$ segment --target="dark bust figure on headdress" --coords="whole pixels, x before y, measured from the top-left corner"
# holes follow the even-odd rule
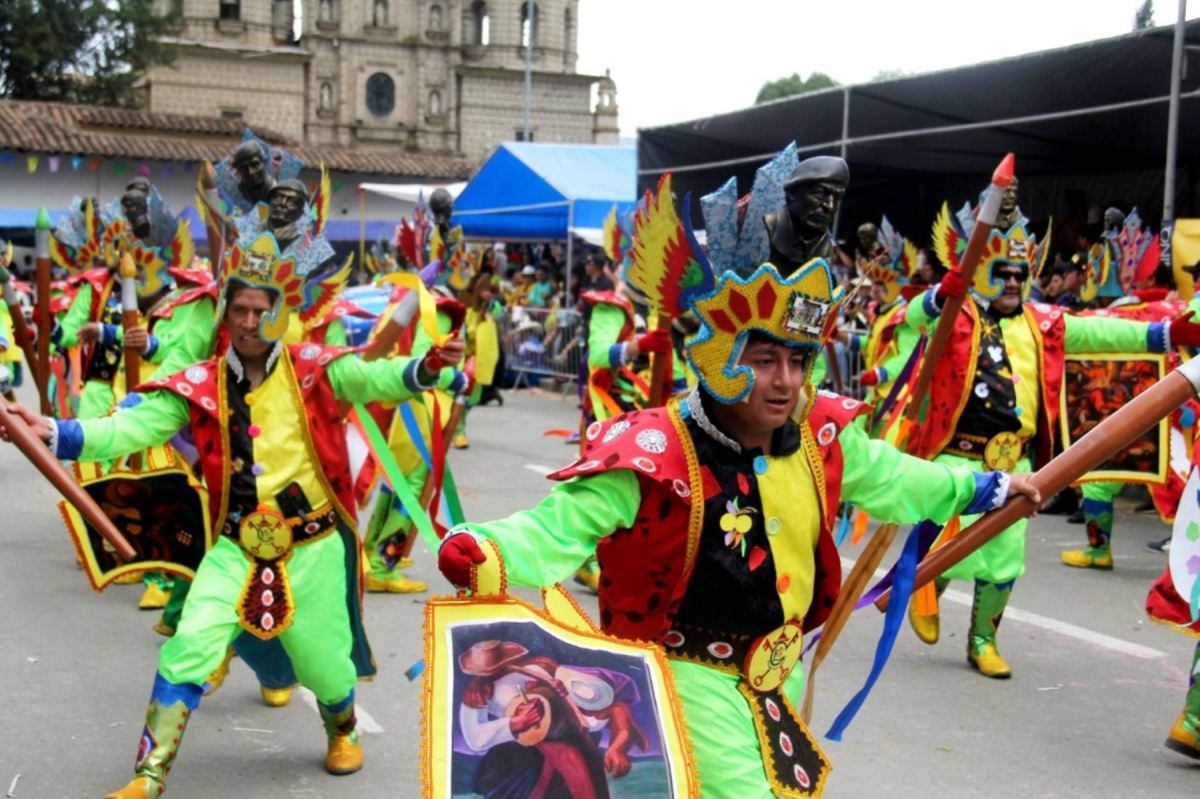
[[[248,139],[239,144],[231,158],[231,164],[238,176],[238,187],[242,197],[251,204],[267,201],[270,193],[276,182],[267,169],[267,154],[261,143],[253,139]]]
[[[301,180],[289,179],[274,184],[267,195],[268,208],[267,227],[274,234],[282,250],[300,235],[299,222],[309,200],[307,189]]]
[[[1006,187],[1002,196],[997,222],[995,227],[1002,231],[1006,231],[1016,223],[1026,219],[1019,207],[1017,198],[1018,192],[1018,177],[1013,176],[1011,183]]]
[[[800,162],[784,185],[785,205],[774,213],[765,214],[764,220],[770,240],[771,261],[786,275],[815,257],[830,259],[835,249],[831,228],[849,180],[848,166],[844,160],[835,156],[816,156]]]
[[[120,207],[123,214],[133,235],[142,240],[150,240],[152,232],[147,193],[140,188],[128,188],[120,199]]]

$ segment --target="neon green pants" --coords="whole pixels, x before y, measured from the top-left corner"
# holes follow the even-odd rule
[[[770,799],[775,796],[768,782],[749,704],[737,689],[738,677],[695,663],[670,659],[669,664],[674,675],[701,785],[701,798],[706,799]],[[784,683],[783,692],[798,710],[802,704],[805,685],[803,668],[797,668]]]
[[[1008,583],[1022,576],[1025,569],[1025,535],[1028,524],[1026,519],[1021,519],[965,558],[942,575],[944,579],[973,581],[980,580],[992,583]],[[943,453],[934,458],[936,463],[942,463],[968,469],[979,470],[986,468],[981,462],[949,454]],[[1016,473],[1027,473],[1031,471],[1031,464],[1027,457],[1017,462]],[[979,516],[965,515],[960,518],[961,528],[965,528]]]
[[[356,669],[351,659],[352,639],[346,603],[347,590],[344,544],[336,531],[319,540],[295,548],[286,566],[294,608],[292,625],[278,636],[301,684],[309,688],[321,702],[332,705],[346,698],[356,685]],[[170,682],[202,685],[224,659],[227,647],[240,632],[236,608],[250,571],[250,562],[238,545],[222,536],[201,562],[187,597],[175,635],[160,649],[159,673]]]

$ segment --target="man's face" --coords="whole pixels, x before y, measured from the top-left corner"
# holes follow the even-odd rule
[[[886,298],[888,290],[887,284],[881,281],[877,281],[872,283],[870,290],[871,299],[876,302],[883,302]]]
[[[757,341],[747,344],[738,362],[754,370],[755,378],[752,389],[746,401],[724,406],[741,430],[765,434],[785,424],[795,407],[803,388],[807,358],[804,351],[767,341]]]
[[[234,165],[240,177],[240,182],[244,188],[258,189],[262,187],[266,178],[265,163],[260,153],[250,153],[239,158]]]
[[[788,190],[786,194],[787,210],[796,228],[807,239],[828,231],[832,225],[838,206],[845,190],[842,185],[829,181],[814,181],[797,185]]]
[[[1082,282],[1083,272],[1073,269],[1064,273],[1060,281],[1058,293],[1062,292],[1075,294]],[[1053,286],[1053,280],[1051,285]]]
[[[268,218],[269,226],[273,229],[281,228],[291,224],[297,220],[303,211],[305,199],[300,193],[287,189],[277,189],[271,196],[269,202],[269,213]]]
[[[1064,289],[1066,275],[1054,274],[1051,278],[1046,290],[1046,295],[1052,298],[1057,297]],[[1078,273],[1067,273],[1075,276]]]
[[[1023,297],[1023,284],[1028,271],[1019,266],[1006,264],[997,267],[994,272],[995,279],[1003,283],[1003,290],[1001,294],[992,304],[1003,314],[1008,314],[1013,312],[1021,305]]]
[[[539,268],[536,272],[536,282],[541,283],[545,282],[547,279],[547,273],[545,269]]]
[[[227,302],[224,320],[230,335],[230,343],[239,356],[246,358],[257,358],[265,356],[273,345],[262,338],[260,328],[263,317],[272,310],[274,303],[271,293],[262,289],[244,288],[236,291]]]

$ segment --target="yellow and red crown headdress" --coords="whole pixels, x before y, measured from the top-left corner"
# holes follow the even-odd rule
[[[830,334],[845,294],[835,286],[831,269],[824,260],[814,259],[785,279],[771,263],[764,263],[745,278],[731,270],[717,276],[707,255],[695,239],[687,209],[691,197],[684,199],[684,214],[676,212],[669,173],[662,178],[655,193],[648,192],[643,205],[635,212],[627,280],[642,294],[651,307],[674,318],[692,310],[702,327],[686,347],[688,358],[707,393],[725,404],[740,401],[752,390],[754,370],[737,363],[751,331],[761,333],[784,345],[809,349],[814,355]]]
[[[1049,251],[1050,229],[1041,244],[1027,228],[1027,220],[1022,217],[1005,230],[993,228],[988,237],[981,260],[974,274],[972,289],[978,298],[989,302],[995,300],[1004,291],[1003,283],[995,278],[994,271],[1000,265],[1016,265],[1026,269],[1028,277],[1036,279],[1044,266]],[[933,240],[935,251],[940,261],[950,270],[958,267],[965,251],[970,229],[975,224],[969,203],[957,214],[951,214],[948,204],[944,202],[933,228]]]
[[[333,306],[350,273],[352,258],[339,265],[334,260],[329,267],[304,276],[298,272],[296,260],[292,256],[282,257],[277,239],[269,232],[265,232],[247,246],[236,242],[227,249],[222,263],[219,318],[223,317],[229,287],[236,285],[265,290],[274,297],[272,309],[260,322],[260,333],[265,341],[278,341],[287,332],[291,314],[296,312],[304,326],[318,320]]]
[[[65,217],[50,236],[50,254],[53,263],[73,274],[88,270],[104,263],[104,234],[106,227],[100,211],[89,197],[81,203],[73,203],[73,207],[80,209]]]

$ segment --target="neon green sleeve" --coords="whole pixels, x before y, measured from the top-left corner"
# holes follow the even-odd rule
[[[1149,323],[1110,317],[1065,315],[1065,349],[1067,353],[1094,353],[1101,352],[1134,353],[1146,352],[1148,348],[1148,333]]]
[[[881,521],[902,524],[911,524],[926,519],[945,522],[957,515],[970,504],[976,493],[975,471],[931,462],[901,453],[888,442],[870,438],[859,425],[850,425],[839,434],[844,460],[842,498],[860,506],[872,517]]]
[[[828,365],[827,358],[829,357],[827,351],[822,347],[816,352],[810,379],[812,385],[816,386],[820,386],[826,378],[828,371]]]
[[[90,284],[84,282],[80,287],[67,312],[63,315],[60,325],[60,337],[58,342],[62,347],[69,348],[78,346],[78,332],[80,327],[89,321],[89,315],[92,298],[92,288]]]
[[[207,296],[175,308],[170,319],[164,319],[155,324],[153,334],[158,340],[158,348],[150,360],[158,365],[162,375],[170,375],[194,363],[206,360],[211,357],[216,333],[215,310],[213,300]]]
[[[629,470],[619,469],[575,479],[558,485],[535,507],[489,523],[465,525],[474,533],[496,543],[504,559],[509,582],[529,586],[549,585],[566,579],[594,552],[599,541],[617,530],[632,527],[642,500],[637,477]]]
[[[337,398],[350,402],[401,401],[412,398],[431,386],[421,384],[418,380],[419,358],[409,358],[381,359],[369,362],[364,361],[360,358],[349,355],[336,359],[329,364],[327,372]]]
[[[894,381],[903,370],[920,338],[919,331],[908,327],[905,323],[897,324],[893,334],[896,340],[897,353],[882,364],[887,373],[889,383]]]
[[[590,369],[611,369],[610,351],[612,347],[620,342],[620,335],[625,323],[624,311],[605,303],[598,303],[593,308],[588,324],[588,365]]]
[[[141,396],[140,403],[131,407],[121,408],[109,416],[72,422],[60,422],[60,436],[68,425],[77,423],[82,435],[82,447],[76,459],[84,461],[106,461],[169,441],[178,431],[189,424],[189,413],[186,400],[168,391],[156,391],[131,396]]]
[[[324,341],[327,346],[331,346],[344,347],[349,346],[349,341],[345,331],[344,325],[341,319],[336,319],[327,325]]]

